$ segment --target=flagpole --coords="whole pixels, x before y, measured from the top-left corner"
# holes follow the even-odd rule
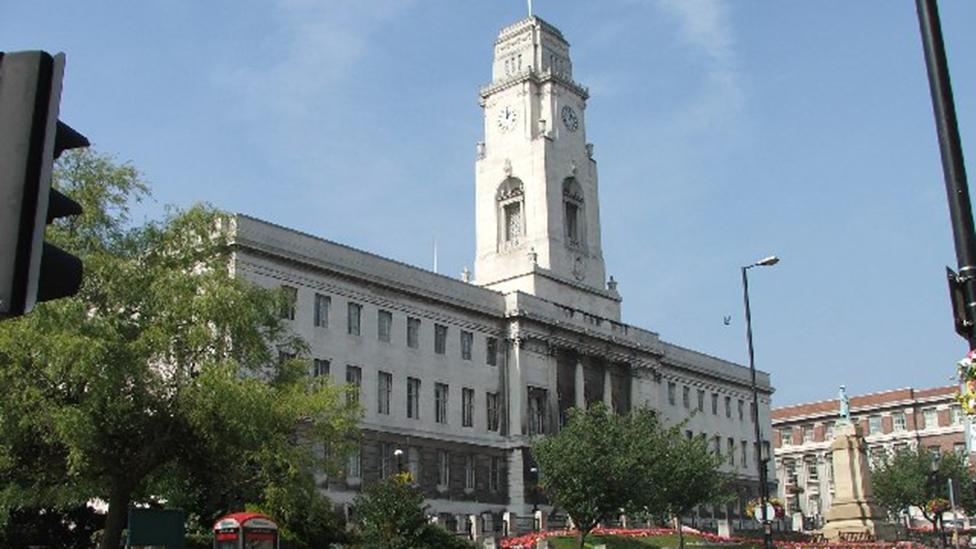
[[[528,15],[531,19],[532,15],[532,0],[527,0],[528,8]]]

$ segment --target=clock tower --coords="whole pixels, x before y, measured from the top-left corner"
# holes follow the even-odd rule
[[[484,141],[478,144],[476,166],[476,283],[505,293],[520,291],[601,317],[620,320],[620,298],[613,281],[607,281],[601,246],[597,176],[592,144],[585,142],[585,109],[589,91],[574,80],[568,44],[559,30],[534,15],[502,29],[495,43],[491,83],[479,90],[484,116]]]

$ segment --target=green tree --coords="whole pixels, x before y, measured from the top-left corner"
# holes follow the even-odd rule
[[[721,471],[722,457],[708,450],[706,438],[700,436],[688,437],[681,435],[678,429],[670,429],[665,437],[667,450],[659,465],[664,480],[658,484],[659,497],[664,503],[664,509],[669,516],[678,521],[679,547],[684,548],[683,528],[680,523],[680,518],[688,514],[697,506],[705,503],[724,504],[730,500],[729,484],[731,480],[730,475]]]
[[[875,498],[881,506],[894,516],[912,506],[919,508],[925,517],[936,528],[940,526],[943,512],[936,505],[934,509],[929,509],[929,503],[935,500],[949,500],[948,479],[953,479],[959,487],[959,493],[954,494],[957,506],[962,509],[971,511],[976,509],[974,476],[964,459],[954,453],[942,454],[936,462],[926,448],[919,447],[915,449],[901,448],[892,455],[873,461],[872,482]]]
[[[557,434],[540,439],[531,448],[540,470],[540,484],[554,504],[566,510],[579,533],[579,547],[583,547],[587,535],[600,523],[618,514],[636,501],[636,492],[641,483],[636,482],[635,468],[640,461],[640,448],[630,416],[616,415],[600,402],[587,409],[570,409],[568,421]]]
[[[356,500],[355,506],[361,541],[364,547],[375,549],[464,549],[472,546],[438,526],[429,523],[425,514],[424,496],[420,489],[412,486],[410,473],[401,473],[374,483]]]
[[[108,501],[109,509],[100,548],[117,547],[130,503],[158,498],[185,504],[205,521],[218,511],[241,507],[248,502],[274,501],[276,492],[288,492],[312,482],[312,469],[337,465],[329,458],[319,459],[310,450],[308,441],[328,442],[337,461],[357,436],[358,407],[344,399],[339,388],[311,379],[302,360],[276,362],[277,348],[302,356],[306,346],[278,319],[279,295],[232,276],[231,220],[206,206],[170,211],[164,220],[131,227],[129,205],[147,195],[147,187],[135,169],[88,150],[67,154],[59,163],[54,185],[80,202],[86,213],[51,227],[50,239],[85,261],[85,279],[78,296],[39,305],[26,317],[0,324],[0,512],[28,506],[75,505],[96,497]]]

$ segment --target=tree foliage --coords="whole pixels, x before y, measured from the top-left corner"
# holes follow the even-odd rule
[[[718,470],[720,459],[710,454],[702,441],[683,437],[679,426],[664,428],[650,410],[636,410],[626,415],[616,415],[599,402],[585,410],[570,409],[569,420],[557,434],[538,440],[531,449],[541,471],[540,482],[554,504],[566,510],[580,533],[579,543],[581,548],[588,533],[600,523],[624,511],[634,515],[651,515],[660,513],[681,514],[701,503],[715,500],[723,494],[725,476]]]
[[[204,523],[220,512],[242,507],[247,502],[274,501],[276,491],[290,492],[311,482],[314,467],[336,465],[314,457],[307,441],[328,441],[339,457],[355,437],[359,408],[343,399],[340,389],[310,378],[302,360],[276,362],[276,346],[301,355],[306,347],[278,317],[279,295],[233,276],[229,218],[207,206],[170,211],[163,220],[130,227],[129,204],[147,195],[147,187],[134,169],[88,150],[67,154],[59,163],[54,184],[81,203],[86,213],[53,226],[48,234],[59,246],[81,257],[85,266],[84,284],[77,296],[39,305],[30,315],[0,325],[0,511],[28,506],[75,505],[96,497],[109,502],[104,548],[117,546],[130,502],[163,499],[198,513]]]
[[[440,527],[429,523],[425,513],[424,496],[421,490],[411,485],[410,473],[401,473],[374,483],[356,500],[355,507],[358,519],[360,541],[364,547],[379,549],[462,549],[471,546],[467,543]]]
[[[925,517],[936,526],[941,519],[942,512],[930,513],[929,502],[936,499],[949,500],[948,479],[954,479],[960,489],[954,496],[958,507],[970,511],[976,509],[975,479],[972,471],[961,457],[954,453],[943,454],[936,462],[926,448],[919,447],[915,449],[903,448],[898,450],[892,455],[875,460],[873,464],[872,483],[875,497],[879,504],[891,513],[896,514],[911,507],[918,507]]]

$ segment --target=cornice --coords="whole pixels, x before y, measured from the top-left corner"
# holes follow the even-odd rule
[[[500,91],[507,89],[525,82],[530,82],[538,85],[549,82],[561,84],[578,95],[584,100],[589,99],[589,93],[588,88],[563,75],[548,70],[541,74],[531,67],[528,68],[505,79],[490,83],[480,88],[479,93],[482,104],[487,97]]]

